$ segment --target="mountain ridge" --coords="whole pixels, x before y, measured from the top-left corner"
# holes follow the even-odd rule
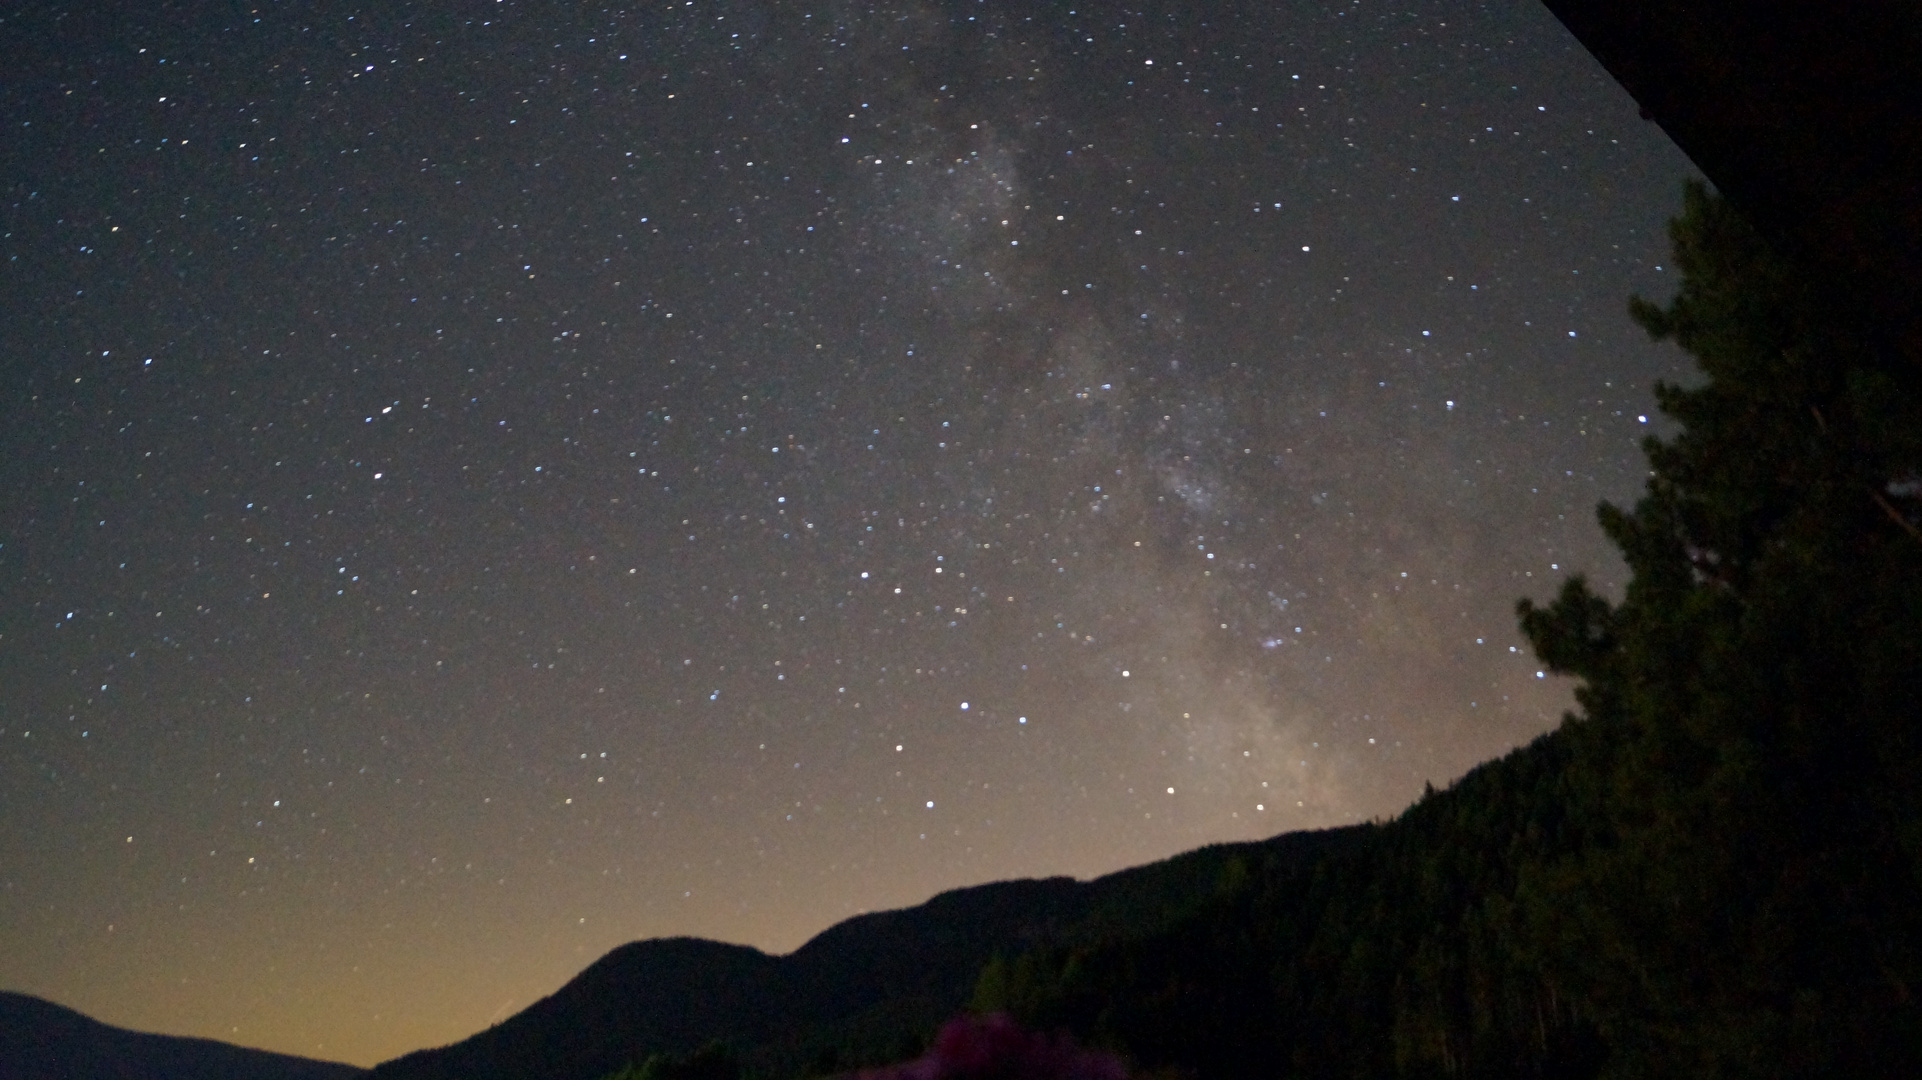
[[[28,994],[0,990],[0,1080],[350,1080],[366,1076],[368,1071],[355,1066],[238,1046],[216,1040],[141,1032],[102,1023],[77,1011]]]
[[[686,1056],[715,1041],[727,1043],[759,1070],[774,1074],[823,1071],[911,1056],[939,1023],[968,1005],[982,971],[996,957],[1009,958],[1046,946],[1096,939],[1144,911],[1174,911],[1232,861],[1256,852],[1286,860],[1310,860],[1368,827],[1287,833],[1265,840],[1211,845],[1086,881],[1060,877],[993,882],[945,891],[916,906],[857,915],[830,926],[790,953],[773,956],[752,948],[692,938],[661,938],[629,943],[608,952],[552,994],[506,1020],[457,1043],[413,1052],[380,1064],[371,1075],[379,1080],[482,1080],[531,1076],[597,1078],[657,1054]]]

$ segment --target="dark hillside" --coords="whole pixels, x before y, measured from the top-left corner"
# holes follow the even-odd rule
[[[1090,899],[1089,887],[1066,877],[1001,883],[944,893],[915,908],[861,915],[831,927],[779,962],[779,1003],[761,1023],[740,1023],[710,1035],[741,1046],[759,1046],[748,1060],[771,1071],[784,1072],[808,1065],[818,1070],[893,1060],[918,1052],[927,1036],[966,1002],[982,966],[995,952],[1024,950],[1051,938],[1083,914]]]
[[[687,938],[636,942],[609,953],[554,994],[495,1027],[453,1046],[411,1054],[378,1067],[380,1078],[444,1078],[597,1077],[655,1054],[686,1055],[717,1039],[774,1063],[838,1059],[868,1039],[876,1040],[867,1055],[883,1059],[919,1050],[919,1040],[966,1002],[982,965],[997,951],[1017,951],[1049,938],[1086,908],[1089,886],[1063,878],[994,884],[942,894],[917,908],[859,916],[831,928],[788,956],[772,957],[750,948]]]
[[[631,943],[607,954],[550,996],[488,1030],[445,1048],[419,1051],[376,1067],[378,1077],[450,1078],[599,1076],[624,1066],[639,1049],[684,1054],[721,1033],[731,1033],[745,1018],[767,1019],[775,1002],[776,959],[751,948],[691,938],[670,938]]]
[[[1580,833],[1568,819],[1569,737],[1558,732],[1474,771],[1446,792],[1432,794],[1394,823],[1352,831],[1356,840],[1308,861],[1273,861],[1249,851],[1181,913],[1093,939],[1037,951],[984,974],[979,1006],[1007,1010],[1038,1028],[1064,1028],[1128,1054],[1151,1070],[1170,1067],[1201,1076],[1288,1075],[1401,1075],[1430,1057],[1441,1071],[1489,1075],[1565,1075],[1597,1054],[1594,1032],[1515,944],[1513,898],[1529,867],[1574,848]],[[1507,1037],[1518,1026],[1532,1032],[1524,1047]]]
[[[422,1051],[382,1064],[374,1075],[386,1078],[591,1080],[656,1054],[687,1057],[714,1040],[728,1044],[754,1069],[774,1076],[823,1071],[912,1057],[941,1022],[966,1006],[990,963],[1059,942],[1108,940],[1117,930],[1169,924],[1247,879],[1251,867],[1307,869],[1326,851],[1353,845],[1367,830],[1293,834],[1257,843],[1219,845],[1083,883],[1066,878],[1006,882],[946,892],[915,908],[862,915],[835,925],[787,956],[773,957],[745,947],[690,939],[653,940],[623,946],[597,961],[558,992],[495,1027],[452,1046]]]
[[[368,1074],[357,1067],[240,1047],[214,1040],[166,1036],[132,1031],[100,1023],[80,1013],[28,995],[0,991],[0,1080],[348,1080]]]

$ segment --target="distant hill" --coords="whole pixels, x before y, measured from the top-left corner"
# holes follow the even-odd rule
[[[0,991],[0,1080],[352,1080],[366,1075],[366,1070],[346,1065],[240,1047],[213,1040],[142,1033],[106,1025],[73,1010],[27,995]]]
[[[376,1067],[375,1080],[594,1080],[654,1054],[689,1055],[712,1041],[726,1042],[757,1074],[797,1076],[896,1060],[916,1054],[940,1023],[968,1005],[984,968],[1043,947],[1102,939],[1126,928],[1165,921],[1212,897],[1229,865],[1253,860],[1308,868],[1325,851],[1352,845],[1366,829],[1291,834],[1257,843],[1218,845],[1084,883],[1066,877],[996,883],[942,893],[916,908],[860,915],[829,928],[790,955],[771,956],[746,947],[685,938],[637,941],[607,954],[554,994],[502,1023],[457,1044],[410,1054]]]

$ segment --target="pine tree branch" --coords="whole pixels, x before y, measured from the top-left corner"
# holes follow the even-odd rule
[[[1874,501],[1893,522],[1919,542],[1922,542],[1922,530],[1909,520],[1878,491],[1871,487],[1867,491]],[[1818,407],[1811,405],[1810,410],[1820,430],[1826,433],[1828,429],[1826,421]]]
[[[1922,530],[1909,520],[1879,492],[1870,487],[1869,492],[1871,497],[1887,516],[1917,541],[1922,542]]]

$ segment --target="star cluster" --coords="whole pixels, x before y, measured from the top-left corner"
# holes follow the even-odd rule
[[[1568,699],[1519,644],[1512,605],[1580,568],[1605,585],[1620,573],[1591,512],[1640,488],[1653,380],[1682,373],[1623,316],[1627,294],[1667,295],[1663,233],[1686,163],[1560,27],[1533,5],[907,3],[896,7],[702,2],[626,6],[326,4],[92,12],[34,5],[0,19],[17,75],[0,88],[4,535],[0,535],[0,981],[119,1023],[365,1063],[463,1036],[526,1005],[620,941],[683,932],[787,950],[839,918],[996,877],[1103,872],[1202,844],[1378,817],[1553,725]]]

